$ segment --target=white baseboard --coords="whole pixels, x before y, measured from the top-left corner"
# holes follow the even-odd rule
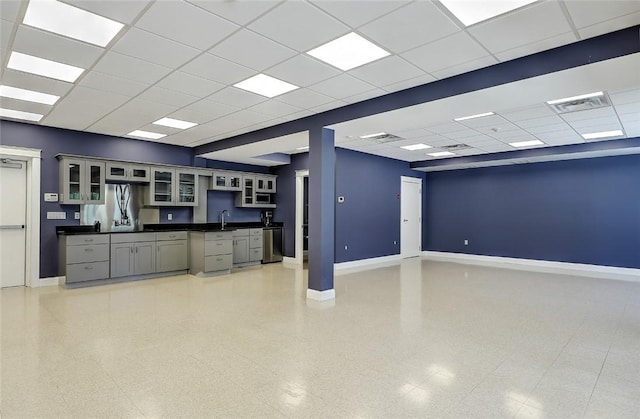
[[[430,260],[451,262],[465,264],[469,264],[539,272],[565,274],[589,277],[612,279],[640,282],[640,269],[573,263],[552,261],[525,259],[491,256],[456,253],[429,251],[422,252],[423,257]]]
[[[307,298],[316,301],[326,301],[335,299],[335,289],[331,289],[322,291],[311,289],[307,289]]]
[[[283,262],[284,264],[297,265],[298,265],[297,261],[295,258],[289,257],[283,257],[282,263]]]
[[[38,283],[36,284],[31,283],[31,287],[38,287],[53,286],[57,286],[64,283],[65,276],[57,276],[57,277],[39,278]]]
[[[371,265],[375,265],[396,262],[402,260],[401,255],[397,254],[395,255],[391,255],[373,258],[364,259],[352,261],[337,263],[334,264],[334,271],[340,271],[340,270],[356,268],[367,267]]]

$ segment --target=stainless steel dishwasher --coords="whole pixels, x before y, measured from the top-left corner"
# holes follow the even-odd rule
[[[283,258],[283,227],[265,227],[263,231],[263,263],[281,262]]]

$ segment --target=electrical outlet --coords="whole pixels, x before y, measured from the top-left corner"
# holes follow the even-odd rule
[[[344,247],[345,250],[348,250],[348,246],[346,244]]]
[[[80,218],[80,212],[75,212],[74,214],[74,218],[75,220],[79,220]]]
[[[469,245],[469,240],[467,239],[464,240],[464,244],[465,246]]]
[[[172,214],[170,213],[168,213],[167,216],[167,220],[171,221],[173,218]]]
[[[393,242],[394,245],[397,245],[397,241],[395,239]]]

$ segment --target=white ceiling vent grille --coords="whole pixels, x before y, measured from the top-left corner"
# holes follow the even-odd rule
[[[461,144],[454,144],[442,146],[438,147],[440,148],[449,151],[467,149],[471,148],[469,145],[460,143]]]
[[[382,134],[367,138],[368,140],[372,140],[381,143],[388,143],[403,140],[403,138],[392,134],[387,133],[383,133],[385,134]]]
[[[606,94],[599,96],[593,97],[580,99],[554,104],[549,105],[559,114],[588,110],[611,106],[610,100]]]

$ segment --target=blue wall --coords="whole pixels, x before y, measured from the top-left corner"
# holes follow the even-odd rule
[[[425,226],[426,238],[424,247],[428,250],[579,263],[635,268],[640,268],[640,155],[623,156],[428,173],[426,180],[427,209]],[[464,247],[463,240],[468,239],[471,243]]]

